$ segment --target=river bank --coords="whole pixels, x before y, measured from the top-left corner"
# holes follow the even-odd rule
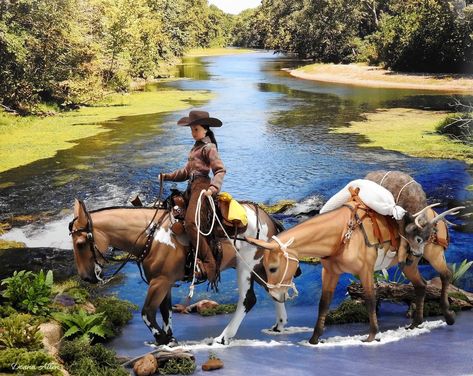
[[[135,92],[128,94],[115,94],[110,96],[104,101],[93,106],[80,108],[79,110],[60,113],[56,115],[43,117],[33,116],[19,117],[0,111],[0,148],[2,157],[0,161],[0,173],[38,160],[54,156],[57,151],[70,148],[75,145],[76,140],[96,135],[108,131],[99,124],[123,116],[130,116],[181,110],[192,106],[192,102],[209,100],[212,96],[209,92],[195,91],[166,90],[155,92]]]
[[[68,149],[74,146],[77,140],[110,131],[99,124],[124,116],[142,115],[177,111],[192,107],[196,102],[209,101],[212,97],[209,91],[187,90],[180,90],[146,91],[144,82],[139,81],[132,84],[130,93],[109,95],[102,101],[91,106],[68,112],[62,112],[49,116],[28,116],[22,117],[0,110],[0,149],[2,157],[0,161],[0,173],[21,166],[43,159],[52,157],[60,150]],[[253,52],[253,50],[232,48],[211,48],[207,49],[191,49],[185,57],[232,55]],[[158,83],[176,79],[176,77],[152,81]]]
[[[312,64],[288,71],[292,76],[303,79],[324,82],[367,87],[422,90],[467,93],[473,93],[473,75],[447,74],[402,73],[389,71],[382,68],[358,64]]]
[[[473,147],[440,134],[436,133],[438,124],[446,117],[447,113],[442,111],[430,111],[402,108],[392,108],[390,109],[380,109],[373,113],[364,114],[365,121],[351,121],[348,127],[338,128],[332,128],[331,133],[359,135],[363,137],[359,144],[363,147],[378,147],[403,153],[411,156],[423,158],[456,159],[464,161],[469,164],[473,163]]]

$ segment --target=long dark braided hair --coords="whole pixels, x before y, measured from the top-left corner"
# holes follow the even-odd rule
[[[218,149],[218,145],[213,132],[210,128],[211,127],[205,126],[206,131],[207,130],[206,134],[210,139],[212,143],[216,145],[217,151]]]

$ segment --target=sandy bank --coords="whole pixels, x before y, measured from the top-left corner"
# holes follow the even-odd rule
[[[293,70],[288,70],[292,76],[304,79],[316,81],[349,85],[369,87],[440,91],[469,93],[473,94],[473,75],[445,74],[413,74],[392,72],[378,67],[354,64],[343,65],[343,64],[313,64]]]

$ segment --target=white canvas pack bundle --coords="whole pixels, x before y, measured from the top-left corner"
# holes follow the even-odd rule
[[[341,190],[327,201],[320,211],[321,214],[338,208],[351,199],[351,195],[348,187],[359,188],[359,191],[358,195],[366,205],[380,214],[392,216],[397,220],[402,219],[406,212],[402,207],[396,205],[393,195],[386,189],[373,181],[362,179],[357,179],[349,183]]]

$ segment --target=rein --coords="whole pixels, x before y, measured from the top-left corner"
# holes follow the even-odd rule
[[[93,256],[95,266],[94,270],[96,277],[100,282],[104,284],[110,281],[118,272],[129,260],[125,260],[124,264],[115,272],[111,278],[105,281],[100,277],[100,272],[105,266],[99,262],[97,258],[97,252],[106,263],[110,262],[103,254],[98,248],[95,242],[93,231],[93,223],[90,214],[87,210],[84,203],[80,200],[79,202],[87,217],[87,222],[86,226],[81,228],[75,229],[73,228],[74,222],[78,219],[75,217],[69,224],[69,235],[71,236],[77,233],[86,233],[86,237],[89,244],[89,249]]]
[[[130,253],[122,263],[114,272],[110,278],[103,280],[100,275],[101,271],[105,266],[97,260],[97,252],[106,263],[110,263],[110,260],[106,258],[96,245],[93,233],[93,222],[90,214],[81,200],[79,202],[87,218],[87,223],[85,227],[74,229],[73,226],[78,217],[75,217],[69,224],[69,235],[71,236],[77,233],[86,233],[86,237],[89,244],[89,249],[93,256],[95,265],[95,274],[97,279],[103,284],[110,282],[123,268],[132,258],[134,254]],[[155,224],[154,220],[160,208],[156,206],[156,210],[150,222],[140,234],[139,234],[134,243],[135,245],[140,237],[149,228],[150,230],[147,236],[146,242],[141,254],[136,260],[137,265],[139,269],[141,277],[146,284],[150,283],[144,278],[141,264],[150,252],[156,230],[159,229],[167,213],[166,210]],[[161,200],[162,190],[162,179],[161,182],[161,187],[159,196],[155,203]]]
[[[294,291],[294,295],[287,299],[294,299],[298,294],[296,287],[293,280],[290,285],[280,284],[282,283],[287,272],[290,259],[299,263],[299,259],[289,256],[286,250],[284,250],[287,260],[286,267],[283,279],[281,282],[276,285],[267,283],[260,275],[255,272],[253,268],[249,265],[236,247],[232,239],[228,234],[216,213],[215,203],[211,197],[207,197],[213,212],[211,228],[209,233],[205,233],[200,230],[200,225],[201,221],[200,214],[200,210],[202,203],[202,197],[206,190],[202,190],[198,198],[195,218],[198,231],[197,236],[197,246],[194,267],[194,275],[189,289],[188,300],[193,297],[195,285],[195,276],[199,243],[199,238],[200,234],[206,236],[211,233],[215,224],[216,220],[235,251],[236,254],[246,266],[248,269],[266,288],[271,289],[279,287],[291,287]],[[293,238],[285,244],[286,247],[293,243]],[[280,244],[282,244],[276,236],[272,237]],[[257,234],[259,238],[259,226],[258,225]],[[240,240],[248,242],[245,238]]]

